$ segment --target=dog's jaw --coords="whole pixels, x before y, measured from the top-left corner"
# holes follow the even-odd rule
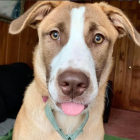
[[[51,69],[49,85],[49,92],[51,97],[55,104],[64,102],[68,102],[72,101],[77,103],[87,105],[93,102],[96,97],[98,93],[98,87],[95,69],[95,66],[93,58],[88,46],[86,44],[84,38],[84,19],[85,21],[84,15],[85,11],[85,7],[81,7],[79,8],[73,8],[71,12],[71,20],[70,33],[70,37],[67,43],[63,48],[52,61],[51,65]],[[79,97],[77,97],[72,100],[69,98],[63,95],[63,94],[59,87],[57,82],[58,74],[59,74],[69,69],[82,71],[84,73],[87,75],[90,81],[90,83],[89,87],[85,93]],[[55,108],[58,109],[58,107]]]

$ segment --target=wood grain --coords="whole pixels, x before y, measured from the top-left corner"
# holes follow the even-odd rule
[[[7,38],[8,36],[7,46],[6,61],[5,63],[8,64],[15,63],[13,62],[18,62],[18,58],[19,48],[20,47],[19,42],[19,35],[14,35],[8,34]]]
[[[1,28],[0,35],[0,63],[1,65],[5,64],[6,56],[7,42],[8,37],[7,39],[8,36],[8,30],[9,24],[2,22],[0,22],[0,30]]]
[[[36,43],[37,45],[37,32],[35,31],[29,33],[29,30],[34,30],[27,27],[19,34],[17,35],[12,35],[8,33],[9,25],[8,23],[3,23],[5,22],[0,21],[0,30],[1,28],[0,35],[0,65],[9,64],[17,62],[22,62],[27,63],[32,69],[32,53],[35,46]],[[35,3],[37,1],[25,1],[25,8],[24,6],[25,11]]]
[[[29,28],[26,28],[25,31],[24,29],[20,35],[20,44],[19,42],[20,46],[19,51],[18,62],[25,62],[26,64],[27,60],[27,52],[28,54],[27,50],[29,46],[28,45],[29,37],[28,32],[29,34]]]
[[[115,95],[113,99],[113,102],[112,106],[116,108],[125,109],[136,111],[140,111],[140,48],[137,46],[136,46],[134,42],[126,37],[120,41],[120,44],[117,44],[118,50],[114,50],[116,54],[115,55],[116,58],[115,67],[114,79],[113,84],[114,82],[113,90]],[[140,31],[139,28],[140,27],[139,12],[136,12],[138,11],[133,9],[137,7],[136,5],[136,1],[135,4],[133,1],[132,5],[134,6],[130,7],[130,3],[127,3],[125,6],[127,7],[123,7],[124,13],[127,15],[134,26],[135,27]],[[121,5],[125,3],[126,3],[126,1],[122,3],[121,4]]]

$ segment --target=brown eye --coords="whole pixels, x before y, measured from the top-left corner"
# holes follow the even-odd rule
[[[60,36],[59,38],[59,32],[57,31],[52,31],[50,34],[51,38],[54,40],[59,40]]]
[[[104,39],[103,35],[99,34],[96,34],[93,41],[94,43],[101,44],[104,40]]]

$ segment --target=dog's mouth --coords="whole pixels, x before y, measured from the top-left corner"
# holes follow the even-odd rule
[[[64,102],[62,103],[57,103],[56,105],[60,108],[61,108],[64,114],[71,116],[76,116],[83,112],[88,106],[89,105],[80,104],[73,102]]]

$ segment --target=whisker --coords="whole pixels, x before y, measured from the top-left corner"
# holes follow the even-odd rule
[[[112,91],[113,95],[115,94],[113,90],[114,89],[112,89],[110,84],[107,84],[107,87]],[[99,84],[102,82],[97,82]]]
[[[113,94],[115,94],[112,88],[108,85],[106,86],[111,90]]]

